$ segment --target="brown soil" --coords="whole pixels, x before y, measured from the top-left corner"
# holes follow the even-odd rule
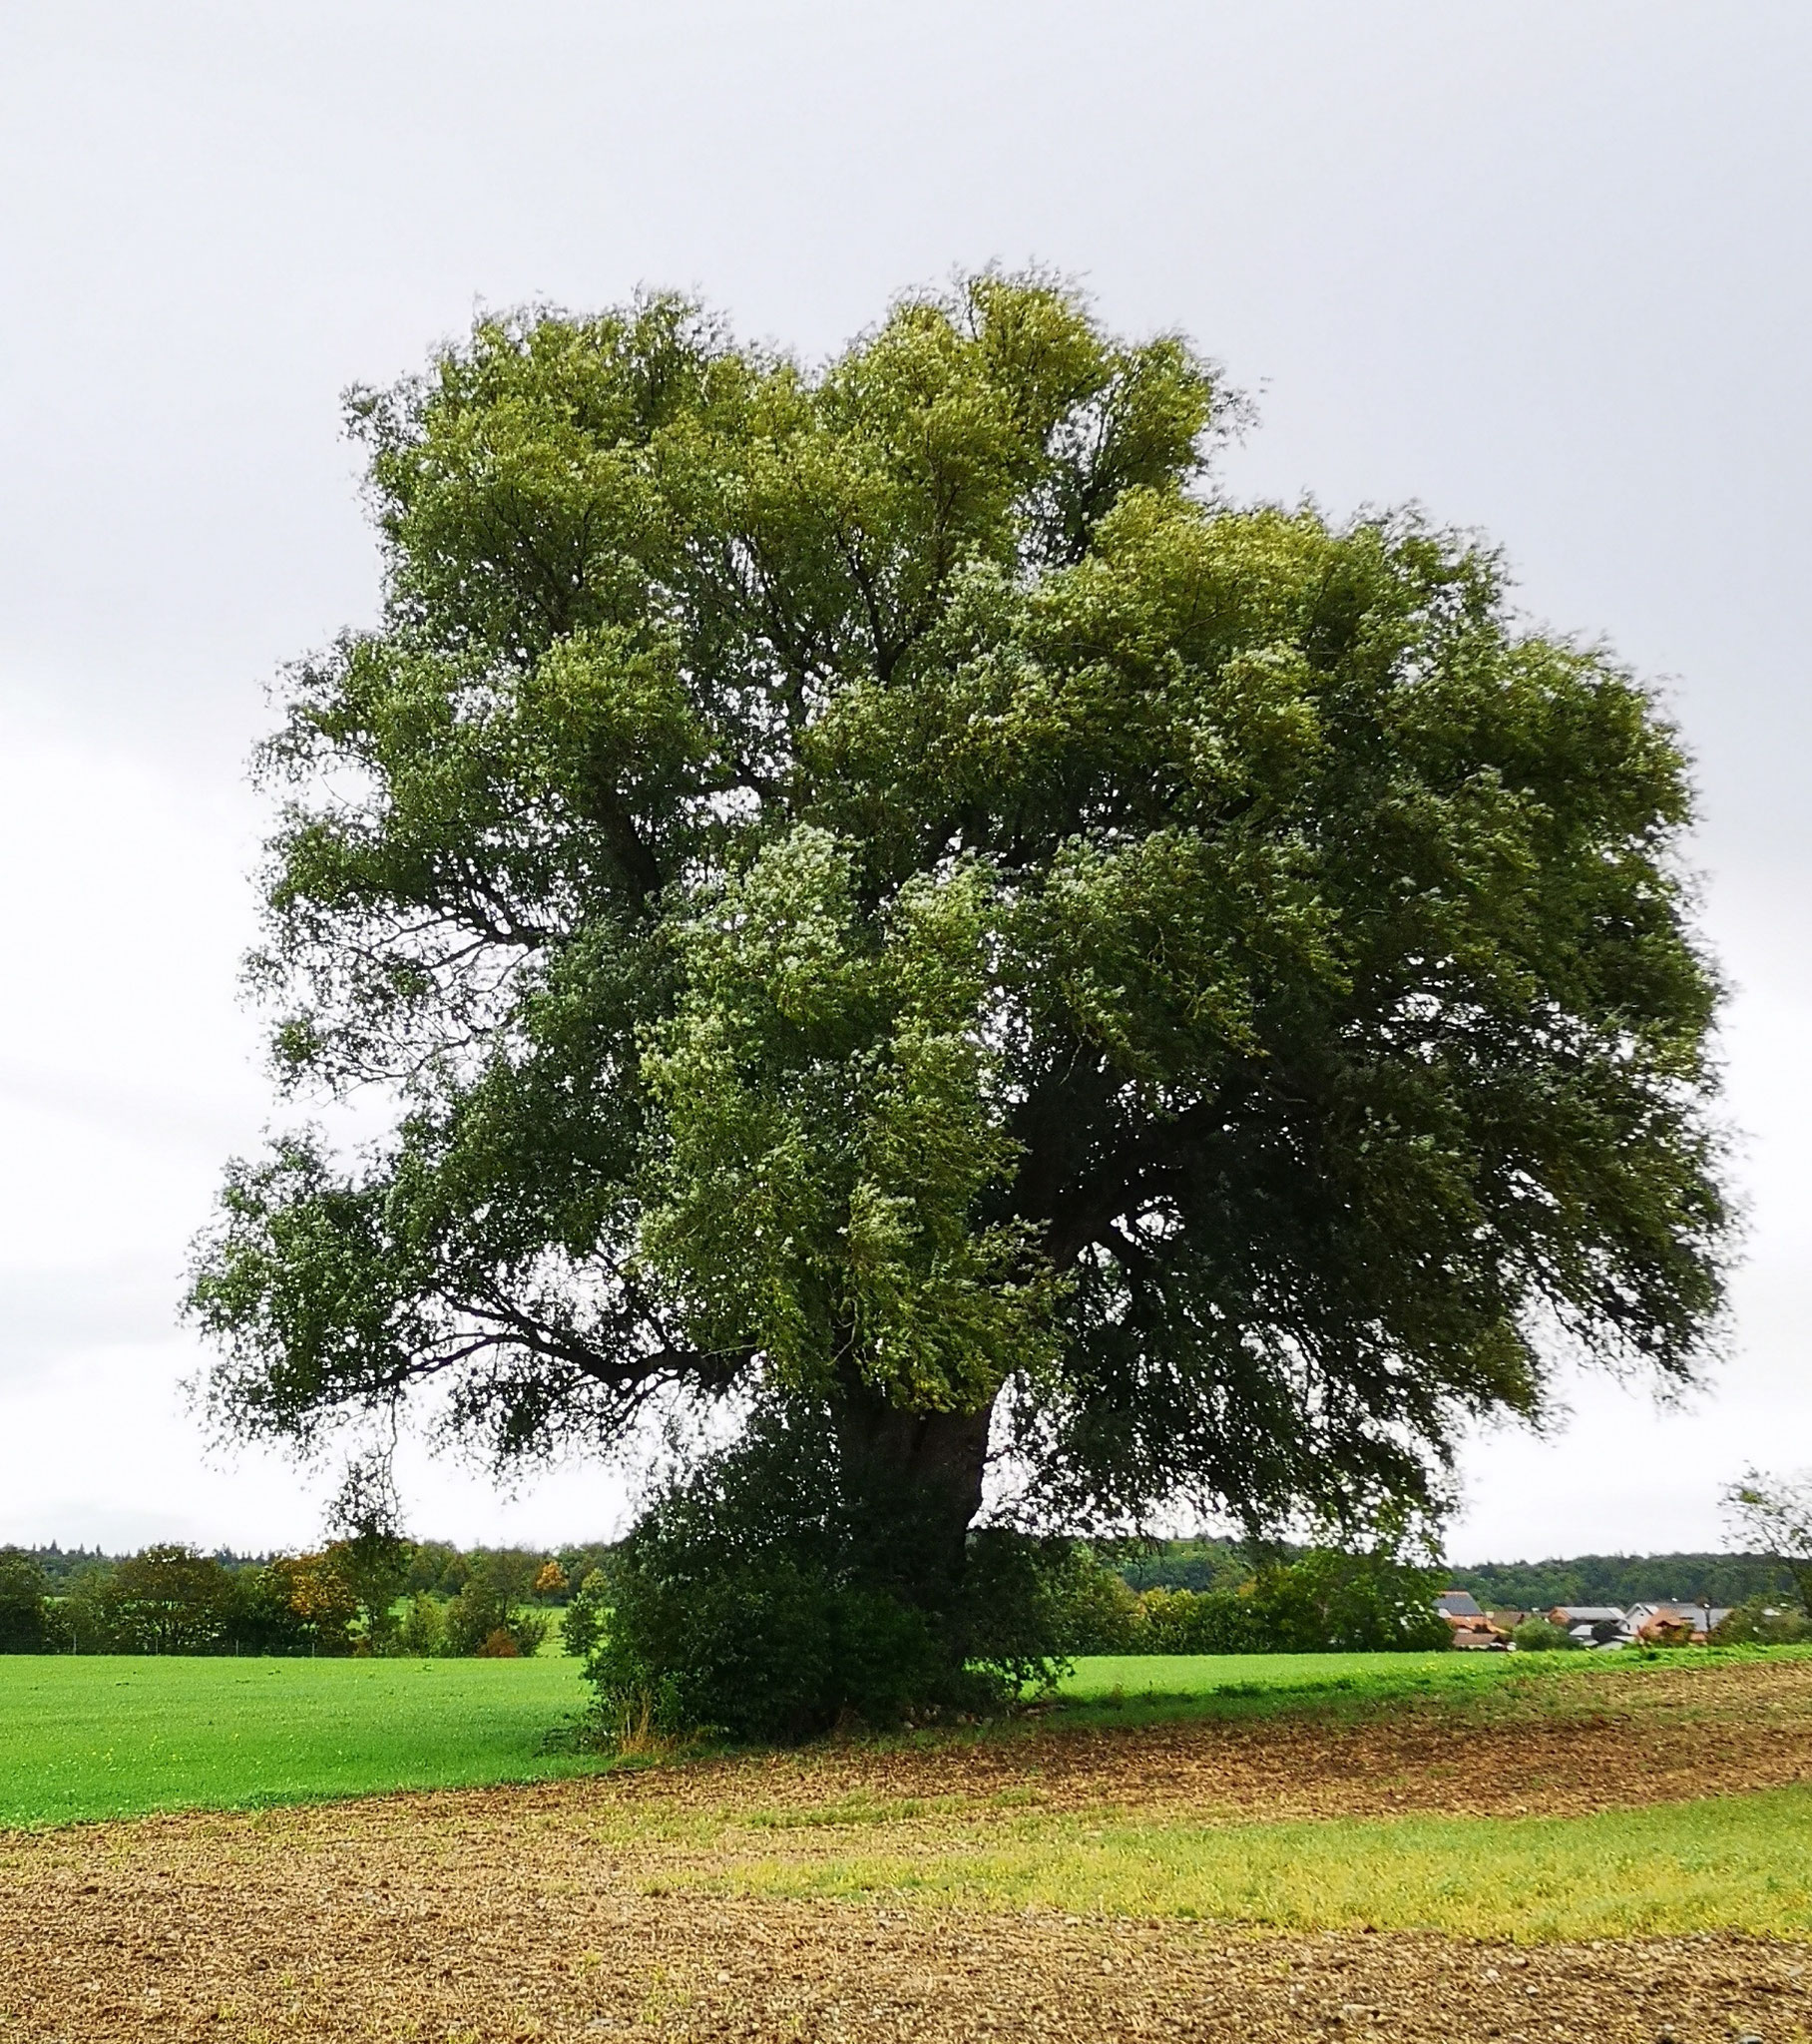
[[[1468,1711],[1448,1701],[1340,1722],[1304,1715],[1075,1731],[1059,1728],[979,1741],[956,1757],[947,1744],[883,1751],[858,1746],[700,1765],[598,1785],[606,1797],[726,1811],[820,1806],[838,1800],[1005,1796],[1055,1809],[1117,1807],[1233,1819],[1392,1814],[1413,1810],[1482,1814],[1567,1814],[1812,1782],[1812,1662],[1575,1672],[1497,1687]]]
[[[1812,1778],[1812,1667],[1780,1665],[1568,1683],[1571,1718],[1507,1698],[1484,1715],[1429,1709],[1339,1727],[1295,1719],[1028,1737],[891,1754],[858,1749],[664,1770],[527,1788],[384,1798],[303,1809],[91,1826],[0,1840],[0,2039],[176,2040],[588,2038],[889,2040],[1273,2040],[1350,2032],[1403,2040],[1779,2040],[1812,2038],[1812,1948],[1728,1936],[1511,1948],[1420,1934],[1302,1935],[1231,1928],[659,1893],[660,1877],[753,1845],[765,1822],[895,1805],[909,1834],[917,1801],[983,1825],[1004,1806],[1131,1807],[1237,1816],[1404,1810],[1582,1809]]]

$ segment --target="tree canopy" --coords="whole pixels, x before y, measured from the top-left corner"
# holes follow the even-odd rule
[[[442,1423],[508,1459],[569,1439],[620,1446],[661,1402],[812,1403],[855,1451],[940,1485],[959,1528],[976,1515],[990,1443],[1049,1514],[1108,1525],[1192,1497],[1260,1522],[1294,1510],[1361,1517],[1428,1502],[1466,1415],[1537,1412],[1561,1352],[1686,1379],[1718,1303],[1724,1223],[1707,1045],[1717,994],[1678,861],[1691,798],[1680,743],[1650,693],[1603,652],[1520,625],[1495,552],[1404,511],[1354,519],[1221,500],[1208,461],[1231,406],[1212,367],[1174,335],[1128,343],[1050,279],[990,273],[898,304],[827,364],[744,344],[692,302],[657,295],[600,315],[486,318],[419,377],[351,399],[387,574],[382,620],[291,671],[262,770],[284,800],[265,875],[268,941],[254,963],[284,1084],[394,1099],[389,1137],[348,1162],[306,1128],[228,1170],[218,1224],[199,1248],[191,1307],[219,1347],[215,1408],[231,1427],[297,1439],[430,1386]]]

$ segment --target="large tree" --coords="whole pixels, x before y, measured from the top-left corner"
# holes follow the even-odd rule
[[[804,1401],[829,1414],[844,1453],[911,1480],[961,1553],[992,1443],[1052,1512],[1124,1522],[1187,1496],[1257,1519],[1426,1503],[1467,1415],[1536,1412],[1563,1351],[1685,1379],[1717,1303],[1723,1228],[1706,1046],[1717,986],[1692,932],[1677,851],[1690,800],[1679,741],[1648,693],[1601,651],[1521,628],[1494,552],[1402,513],[1333,526],[1311,509],[1231,508],[1205,473],[1224,404],[1214,371],[1174,336],[1128,344],[1048,280],[985,274],[945,296],[913,296],[824,367],[740,343],[691,303],[660,296],[603,315],[488,318],[421,377],[353,400],[388,577],[381,622],[294,671],[263,767],[285,795],[267,872],[268,945],[256,961],[286,1082],[394,1100],[390,1137],[347,1165],[306,1132],[230,1169],[191,1301],[218,1346],[217,1410],[239,1430],[298,1438],[437,1384],[440,1422],[510,1458],[574,1435],[608,1448],[662,1402]]]

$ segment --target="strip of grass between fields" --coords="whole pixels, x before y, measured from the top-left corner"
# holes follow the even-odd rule
[[[1812,1789],[1796,1788],[1569,1817],[1498,1819],[1419,1817],[1386,1821],[1335,1820],[1226,1827],[1090,1822],[1086,1818],[1023,1816],[970,1837],[828,1858],[769,1855],[666,1885],[766,1896],[890,1899],[985,1909],[1050,1909],[1074,1914],[1232,1920],[1296,1929],[1418,1928],[1524,1941],[1735,1930],[1799,1938],[1812,1936]]]

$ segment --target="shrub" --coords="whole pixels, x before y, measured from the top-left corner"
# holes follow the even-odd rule
[[[1273,1652],[1435,1650],[1451,1647],[1451,1630],[1433,1603],[1441,1582],[1438,1572],[1406,1564],[1385,1553],[1353,1553],[1330,1548],[1311,1548],[1290,1564],[1259,1569],[1251,1588],[1250,1601],[1256,1632]]]
[[[873,1722],[896,1722],[917,1706],[948,1700],[947,1659],[926,1615],[883,1590],[834,1581],[826,1570],[777,1554],[702,1575],[680,1576],[666,1566],[674,1557],[635,1552],[617,1570],[610,1628],[588,1663],[587,1674],[610,1709],[647,1704],[662,1730],[711,1728],[745,1739],[801,1738],[851,1714]]]
[[[562,1618],[561,1630],[564,1652],[581,1659],[590,1656],[600,1643],[609,1615],[609,1580],[602,1569],[594,1568],[585,1577],[572,1597]]]
[[[1512,1644],[1520,1651],[1528,1652],[1580,1650],[1580,1643],[1565,1629],[1543,1618],[1532,1617],[1525,1620],[1514,1629],[1511,1635]]]
[[[458,1596],[447,1607],[444,1614],[444,1653],[457,1658],[481,1656],[487,1652],[487,1644],[498,1632],[508,1635],[517,1654],[532,1658],[545,1640],[550,1622],[548,1613],[518,1609],[511,1594],[523,1573],[507,1558],[480,1555]],[[524,1582],[532,1582],[532,1571]]]
[[[1244,1592],[1158,1588],[1146,1591],[1140,1600],[1146,1620],[1145,1652],[1180,1654],[1222,1654],[1273,1651],[1278,1650],[1248,1590]]]
[[[1199,1589],[1157,1586],[1135,1595],[1121,1585],[1126,1602],[1114,1608],[1091,1582],[1065,1638],[1072,1651],[1221,1654],[1379,1650],[1438,1650],[1451,1645],[1451,1631],[1433,1607],[1435,1574],[1383,1555],[1324,1549],[1309,1549],[1289,1563],[1272,1563],[1238,1585]]]
[[[1144,1604],[1120,1573],[1102,1562],[1091,1547],[1078,1543],[1053,1585],[1062,1605],[1060,1637],[1068,1654],[1119,1654],[1153,1650],[1146,1643],[1147,1622]]]
[[[1716,1645],[1754,1644],[1763,1645],[1800,1643],[1812,1638],[1812,1622],[1803,1609],[1796,1607],[1775,1608],[1764,1597],[1755,1597],[1731,1609],[1723,1620],[1708,1636],[1709,1643]]]
[[[956,1554],[944,1552],[948,1524],[890,1474],[852,1473],[824,1414],[793,1411],[761,1417],[739,1443],[709,1456],[658,1495],[614,1558],[608,1576],[609,1619],[587,1660],[604,1725],[636,1721],[663,1733],[708,1727],[744,1739],[794,1739],[850,1718],[884,1725],[939,1711],[975,1712],[996,1707],[1026,1684],[1047,1682],[1063,1663],[1066,1571],[1073,1571],[1074,1543],[1036,1540],[998,1527],[976,1531]]]
[[[511,1613],[504,1629],[508,1632],[521,1656],[531,1658],[538,1654],[548,1635],[552,1621],[549,1612],[516,1610]]]
[[[441,1605],[432,1595],[423,1590],[410,1599],[398,1633],[398,1643],[403,1654],[417,1658],[431,1658],[445,1652],[446,1624]]]

